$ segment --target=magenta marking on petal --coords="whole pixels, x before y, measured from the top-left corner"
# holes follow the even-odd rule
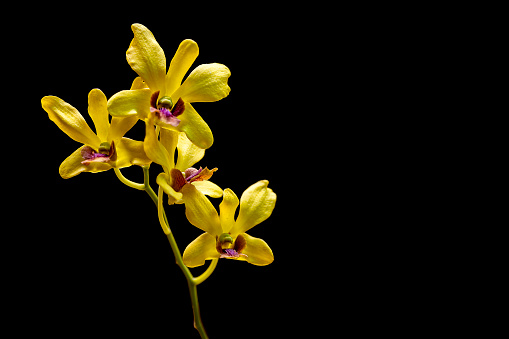
[[[173,115],[171,111],[164,107],[163,107],[153,111],[156,112],[156,116],[160,119],[159,120],[166,124],[173,125],[171,126],[177,127],[180,123],[181,120],[177,118]]]
[[[189,176],[185,178],[188,183],[192,178],[193,178],[199,175],[203,170],[203,169],[201,166],[199,170],[192,171],[193,173],[189,175]],[[186,171],[187,173],[187,170]]]
[[[162,108],[159,108],[159,112],[162,114],[166,117],[168,117],[173,116],[173,115],[170,110],[164,107],[160,107]]]
[[[81,151],[81,155],[84,160],[84,161],[80,162],[85,165],[89,165],[92,162],[109,162],[110,160],[110,155],[106,155],[95,151],[89,146],[84,146]]]
[[[95,151],[90,147],[88,146],[86,146],[81,149],[81,155],[84,160],[86,160],[93,159]]]
[[[238,253],[236,250],[232,249],[223,249],[222,252],[224,253],[221,253],[220,258],[238,258],[241,256],[246,257],[248,256],[242,253]]]
[[[238,257],[238,253],[233,249],[225,249],[223,250],[228,256],[237,257]]]
[[[177,127],[180,123],[181,120],[173,116],[169,117],[163,117],[159,119],[166,124],[171,125],[175,127]]]

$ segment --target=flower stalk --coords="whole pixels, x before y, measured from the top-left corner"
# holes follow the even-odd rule
[[[144,166],[145,189],[156,205],[158,209],[158,215],[161,226],[166,235],[171,247],[177,264],[185,275],[187,281],[190,294],[194,318],[194,326],[198,331],[202,339],[203,338],[208,338],[201,319],[197,290],[197,286],[206,280],[212,273],[217,265],[217,260],[214,260],[203,274],[196,278],[192,274],[188,268],[184,264],[180,251],[169,226],[163,206],[163,200],[164,192],[160,185],[157,197],[148,182],[149,174],[148,176],[149,168]]]
[[[202,338],[208,338],[201,318],[197,290],[197,286],[205,281],[213,272],[217,266],[218,260],[216,259],[212,261],[206,271],[198,277],[194,277],[189,268],[185,266],[179,249],[169,225],[163,205],[164,192],[160,185],[159,187],[157,196],[149,183],[150,176],[149,173],[149,165],[142,167],[144,175],[144,183],[142,184],[135,183],[124,177],[120,171],[121,170],[115,170],[115,172],[120,181],[130,187],[140,190],[145,190],[157,207],[158,211],[158,217],[163,231],[166,235],[175,258],[177,264],[185,275],[187,281],[190,294],[194,318],[194,326],[197,330]]]
[[[198,44],[189,38],[181,42],[168,67],[165,55],[151,31],[143,25],[132,24],[134,37],[126,54],[127,62],[140,77],[135,78],[129,90],[120,91],[108,99],[100,89],[92,89],[88,95],[88,113],[93,123],[94,130],[77,109],[57,96],[44,96],[41,101],[42,107],[59,129],[81,145],[60,164],[59,173],[65,180],[86,172],[99,173],[112,169],[120,182],[136,190],[145,191],[156,205],[159,223],[168,240],[177,264],[187,280],[194,318],[194,326],[202,338],[208,338],[201,318],[197,287],[209,278],[222,258],[247,262],[261,267],[274,262],[273,252],[265,241],[245,233],[268,218],[275,206],[276,194],[269,188],[267,180],[261,180],[247,188],[239,199],[233,191],[227,188],[223,189],[210,180],[218,168],[193,166],[204,157],[205,150],[212,146],[214,140],[211,129],[194,108],[192,103],[218,101],[229,95],[228,79],[232,73],[225,65],[214,63],[199,65],[185,77],[198,55]],[[163,202],[166,195],[168,205],[185,204],[186,216],[190,223],[204,232],[188,245],[182,254],[169,225]],[[123,175],[120,169],[135,165],[143,169],[143,183],[134,182]],[[140,120],[145,126],[145,140],[133,140],[124,136]],[[150,185],[150,166],[152,162],[162,165],[163,172],[157,174],[157,195]],[[197,278],[191,273],[190,268],[204,265],[210,259],[209,267]],[[208,198],[222,198],[218,212]]]
[[[118,168],[114,168],[114,171],[119,180],[126,185],[132,188],[134,188],[140,190],[144,190],[146,189],[146,185],[144,183],[142,184],[137,183],[130,180],[126,178],[125,177]]]

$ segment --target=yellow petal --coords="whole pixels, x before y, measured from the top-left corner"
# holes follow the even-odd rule
[[[80,147],[61,163],[59,170],[60,175],[65,179],[73,177],[83,172],[99,173],[111,169],[113,164],[115,167],[120,168],[128,167],[134,165],[142,166],[150,164],[151,160],[146,156],[143,147],[143,142],[127,138],[123,138],[116,144],[117,159],[114,163],[112,162],[107,163],[93,162],[87,165],[82,164],[83,159],[81,151],[84,146]]]
[[[139,89],[143,89],[148,88],[147,84],[145,83],[141,77],[136,77],[133,81],[133,82],[130,89],[132,90]]]
[[[206,149],[212,146],[213,142],[213,135],[211,130],[207,123],[205,122],[192,106],[190,103],[185,103],[185,110],[183,114],[178,116],[181,121],[178,127],[178,131],[185,132],[190,141],[202,149]]]
[[[117,140],[117,141],[123,137],[127,131],[128,131],[138,122],[138,118],[135,114],[134,116],[129,116],[124,118],[116,117],[112,117],[108,136],[107,141],[111,143],[112,140]]]
[[[224,190],[223,196],[223,200],[219,206],[220,210],[220,214],[221,226],[224,233],[228,233],[232,228],[235,222],[234,218],[236,210],[239,204],[239,200],[235,193],[230,189],[228,188]]]
[[[207,233],[203,233],[188,245],[184,251],[183,256],[183,260],[185,265],[189,267],[195,267],[200,266],[204,264],[206,260],[219,258],[220,254],[216,251],[216,242],[215,237]]]
[[[217,101],[227,96],[230,92],[230,88],[227,83],[228,79],[231,74],[230,70],[222,64],[213,63],[211,64],[204,64],[195,68],[180,87],[170,96],[176,99],[181,98],[186,102],[212,102]]]
[[[191,167],[200,160],[202,159],[205,153],[205,150],[197,146],[191,142],[184,132],[180,132],[178,136],[178,142],[177,146],[178,152],[178,157],[177,161],[176,168],[184,172],[187,168]]]
[[[177,131],[161,128],[160,133],[160,142],[168,152],[169,158],[169,162],[171,166],[171,168],[172,168],[176,167],[174,165],[175,151],[177,147],[178,139],[179,132]]]
[[[197,44],[193,40],[187,39],[182,41],[171,62],[166,77],[166,93],[174,93],[176,89],[180,86],[185,75],[197,57],[199,53],[199,49]]]
[[[166,58],[162,49],[151,32],[144,26],[140,24],[133,24],[131,27],[134,34],[134,37],[126,54],[127,60],[132,69],[145,81],[152,91],[163,90],[165,85],[166,67]]]
[[[173,161],[171,161],[168,152],[164,146],[160,143],[157,137],[153,123],[153,117],[145,121],[146,127],[146,133],[144,141],[144,150],[149,159],[163,166],[165,171],[169,173],[169,171],[173,166]]]
[[[223,190],[216,184],[210,181],[206,180],[202,181],[195,181],[191,183],[193,185],[202,193],[211,197],[218,198],[222,196],[223,194]]]
[[[242,251],[243,254],[247,255],[247,257],[243,257],[250,263],[259,266],[264,266],[269,264],[273,262],[274,258],[272,251],[265,241],[259,238],[253,237],[243,232],[242,235],[246,241],[246,247]]]
[[[81,143],[88,145],[97,150],[102,142],[97,135],[92,131],[78,110],[66,102],[59,98],[54,96],[46,96],[42,98],[41,102],[43,109],[47,112],[50,119],[65,133],[72,139]]]
[[[118,141],[137,123],[138,119],[138,115],[132,115],[127,117],[112,117],[107,141],[111,143],[112,139]],[[133,82],[131,86],[131,90],[142,89],[147,88],[145,83],[141,77],[136,77]]]
[[[88,165],[85,165],[81,163],[84,159],[82,158],[81,151],[84,146],[81,146],[62,162],[59,168],[59,173],[63,179],[67,179],[75,176],[83,172],[90,172],[94,173],[108,170],[112,168],[109,164],[105,163],[93,162]]]
[[[186,208],[186,216],[191,224],[214,236],[222,233],[219,217],[216,210],[210,201],[193,185],[187,184],[182,189],[183,197]]]
[[[88,98],[88,112],[94,123],[96,130],[97,135],[100,140],[106,140],[108,136],[110,124],[109,121],[109,116],[107,108],[107,98],[101,90],[97,89],[94,89],[90,91]]]
[[[267,187],[269,182],[266,180],[261,180],[245,190],[240,199],[240,210],[236,222],[231,231],[233,236],[245,232],[256,225],[267,219],[271,214],[275,206],[276,200],[276,195],[271,189]]]
[[[152,162],[146,155],[144,150],[144,146],[143,142],[136,140],[129,139],[124,137],[116,144],[118,157],[116,167],[121,168],[129,166],[134,165],[142,166],[150,164]]]
[[[166,194],[168,194],[168,203],[171,205],[175,203],[176,201],[180,201],[183,197],[183,193],[177,192],[171,187],[170,182],[170,177],[164,172],[159,174],[156,180],[157,184],[161,187]]]
[[[136,115],[141,119],[146,119],[150,111],[150,99],[152,93],[150,89],[138,89],[136,90],[123,90],[113,95],[108,101],[107,107],[110,115],[117,117],[124,117]]]

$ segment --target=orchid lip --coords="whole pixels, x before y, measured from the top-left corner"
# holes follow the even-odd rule
[[[246,240],[242,235],[238,235],[233,245],[233,248],[228,248],[232,245],[231,242],[231,237],[229,233],[224,233],[216,237],[216,248],[220,255],[220,258],[226,258],[237,259],[242,256],[243,257],[248,257],[246,254],[240,253],[245,249],[246,245]]]
[[[238,258],[242,256],[246,257],[248,256],[242,253],[238,253],[236,250],[232,249],[223,249],[222,252],[224,253],[221,253],[220,258]]]
[[[176,117],[180,115],[184,112],[185,108],[185,104],[181,97],[172,107],[173,102],[170,97],[162,97],[158,102],[159,91],[153,93],[151,98],[150,105],[150,111],[154,113],[160,121],[168,125],[176,127],[180,124],[181,120]]]
[[[182,172],[175,168],[171,169],[170,174],[172,181],[171,187],[177,192],[180,192],[184,185],[197,181],[201,181],[210,179],[215,171],[217,171],[217,168],[210,170],[207,167],[198,169],[191,167]]]
[[[176,127],[179,125],[181,120],[177,118],[176,117],[171,111],[166,108],[162,107],[158,109],[152,107],[150,108],[151,112],[154,112],[158,119],[164,123]]]
[[[117,157],[116,150],[113,140],[109,149],[106,154],[95,151],[92,147],[88,146],[84,146],[81,151],[81,155],[83,159],[82,164],[88,166],[91,162],[107,163],[116,161]]]
[[[188,177],[185,178],[187,182],[190,182],[191,179],[199,175],[203,170],[203,169],[201,166],[200,169],[193,171],[191,171],[195,173],[191,173]],[[188,170],[190,169],[186,170],[186,173]],[[194,168],[189,168],[192,169]]]

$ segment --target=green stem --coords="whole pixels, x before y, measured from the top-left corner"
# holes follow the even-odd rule
[[[144,190],[146,186],[145,184],[140,184],[132,181],[124,177],[119,168],[114,168],[114,171],[120,181],[126,185],[133,188],[140,190]]]
[[[199,278],[194,278],[191,272],[184,263],[180,252],[167,221],[163,207],[163,199],[164,193],[161,187],[159,187],[157,204],[159,220],[164,231],[167,237],[175,257],[176,263],[180,268],[184,274],[187,280],[192,304],[194,319],[194,326],[198,331],[202,339],[208,338],[201,319],[197,291],[197,285],[205,280],[212,272],[217,264],[217,261],[209,266],[209,267]]]
[[[144,178],[144,189],[149,195],[153,201],[156,205],[156,207],[158,202],[158,198],[157,196],[153,190],[150,185],[149,178],[149,166],[143,166]]]
[[[212,273],[215,269],[217,265],[219,259],[212,259],[210,264],[206,271],[198,277],[194,278],[193,280],[196,286],[197,285],[198,285],[205,281]]]
[[[192,280],[188,280],[188,285],[190,293],[193,311],[194,317],[194,326],[195,328],[199,333],[202,339],[208,339],[205,329],[202,322],[200,313],[198,297],[197,292],[197,286]]]
[[[159,187],[158,194],[157,196],[149,184],[149,166],[143,167],[144,175],[144,188],[158,208],[158,217],[164,232],[166,234],[176,260],[176,263],[180,268],[184,274],[187,280],[192,304],[194,319],[194,326],[199,333],[202,339],[208,338],[201,319],[197,291],[197,285],[206,280],[214,270],[217,264],[217,259],[212,261],[210,265],[204,273],[198,277],[194,278],[188,267],[184,263],[179,249],[168,223],[163,206],[163,199],[164,193],[161,187]]]

